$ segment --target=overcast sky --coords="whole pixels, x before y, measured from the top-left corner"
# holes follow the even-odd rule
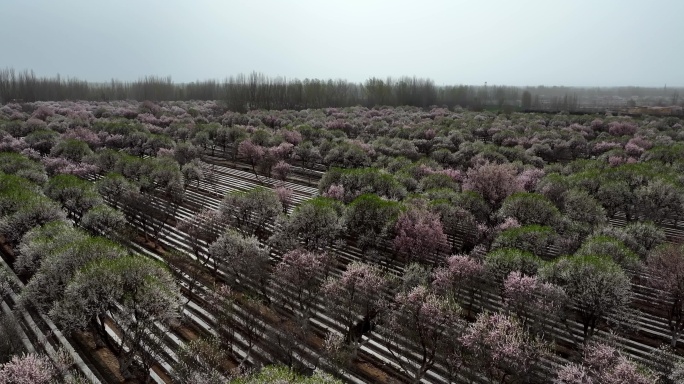
[[[90,81],[135,80],[145,75],[170,76],[177,82],[224,78],[231,75],[256,71],[272,76],[307,78],[330,78],[361,82],[369,78],[406,75],[431,78],[438,84],[464,84],[606,86],[684,86],[684,0],[411,0],[362,0],[356,1],[300,0],[192,1],[158,0],[0,0],[0,68],[32,69],[40,76],[76,77]]]

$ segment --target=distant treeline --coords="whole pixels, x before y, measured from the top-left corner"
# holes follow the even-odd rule
[[[360,105],[371,107],[378,105],[427,107],[435,105],[452,107],[457,105],[468,109],[500,108],[536,108],[573,109],[591,103],[595,105],[623,103],[622,99],[637,97],[651,104],[676,104],[678,100],[678,90],[632,87],[610,88],[536,87],[448,85],[436,85],[429,79],[410,77],[380,79],[372,78],[360,84],[344,80],[288,79],[281,77],[269,77],[259,73],[243,74],[227,78],[223,81],[209,80],[187,83],[174,83],[170,77],[149,76],[132,82],[113,81],[106,83],[93,83],[74,78],[48,77],[38,77],[31,71],[18,72],[12,69],[0,70],[0,103],[15,101],[81,100],[98,101],[122,100],[155,101],[190,100],[224,100],[229,108],[236,111],[244,111],[254,109],[298,109],[353,106]]]

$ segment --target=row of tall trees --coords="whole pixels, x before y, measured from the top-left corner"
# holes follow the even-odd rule
[[[31,101],[42,100],[155,100],[225,100],[229,109],[236,111],[260,109],[298,109],[355,106],[360,105],[410,105],[424,108],[436,104],[460,105],[465,107],[485,104],[494,100],[517,104],[518,89],[510,87],[490,87],[491,97],[487,88],[465,86],[455,87],[437,87],[432,80],[413,77],[390,78],[384,79],[372,78],[361,84],[339,79],[289,79],[282,77],[269,77],[263,74],[254,72],[248,75],[241,74],[227,78],[223,81],[210,80],[181,84],[173,83],[170,77],[148,76],[132,82],[113,81],[106,83],[93,83],[73,78],[62,79],[59,75],[52,77],[38,77],[31,71],[16,72],[12,69],[0,70],[0,103],[15,100]]]
[[[135,81],[126,82],[113,79],[109,82],[98,83],[71,78],[37,76],[33,71],[17,71],[9,68],[0,71],[0,103],[20,100],[28,102],[42,100],[85,100],[98,101],[121,100],[147,100],[160,101],[183,100],[225,100],[227,108],[236,111],[263,109],[297,109],[343,107],[361,105],[370,107],[378,105],[401,106],[406,105],[424,108],[435,105],[459,106],[472,109],[521,107],[525,109],[536,109],[545,108],[571,110],[578,108],[581,100],[585,103],[590,99],[596,101],[590,105],[595,107],[599,101],[617,94],[645,98],[654,98],[670,101],[675,105],[677,100],[670,91],[659,89],[581,89],[566,87],[545,87],[527,88],[504,86],[436,85],[431,79],[411,77],[388,78],[384,79],[373,77],[361,84],[340,79],[290,79],[283,77],[271,77],[256,72],[229,77],[223,80],[208,80],[185,83],[174,83],[170,77],[147,76]]]

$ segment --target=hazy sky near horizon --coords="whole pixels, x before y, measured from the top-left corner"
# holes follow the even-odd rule
[[[432,78],[436,84],[502,85],[633,86],[684,86],[684,29],[681,18],[684,13],[684,0],[442,0],[244,0],[227,1],[215,0],[109,0],[0,0],[0,68],[31,69],[39,76],[75,77],[90,81],[135,80],[146,75],[169,76],[176,82],[215,79],[253,71],[290,78],[330,78],[361,82],[371,77],[412,76]]]

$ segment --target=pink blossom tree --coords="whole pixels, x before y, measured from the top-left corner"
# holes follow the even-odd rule
[[[517,176],[517,170],[513,164],[504,164],[486,163],[478,167],[469,169],[463,184],[463,189],[478,192],[494,209],[498,209],[504,199],[514,193],[524,191]]]
[[[282,161],[288,159],[292,155],[293,149],[293,144],[286,142],[282,142],[276,146],[268,148],[268,154],[273,160],[278,161]]]
[[[322,292],[328,304],[328,308],[346,328],[345,341],[353,344],[361,341],[361,337],[365,331],[369,331],[372,327],[373,322],[376,317],[387,305],[384,296],[384,291],[388,286],[388,281],[378,269],[368,264],[355,262],[350,264],[340,277],[329,277],[323,286]]]
[[[340,184],[333,184],[328,187],[328,188],[322,195],[322,196],[334,199],[340,201],[344,202],[345,192],[344,186]]]
[[[484,260],[485,270],[491,282],[490,286],[500,289],[500,292],[503,296],[503,284],[505,279],[512,272],[517,271],[530,276],[535,275],[542,264],[543,260],[530,252],[512,248],[503,248],[492,251],[486,254]]]
[[[501,383],[512,382],[517,379],[527,383],[535,372],[542,358],[549,353],[549,347],[544,341],[529,334],[515,318],[499,313],[491,314],[486,312],[479,315],[476,321],[467,328],[460,340],[466,351],[466,359],[470,366],[483,373],[491,379]]]
[[[0,133],[0,151],[6,152],[21,152],[26,149],[26,147],[31,145],[29,142],[34,142],[34,144],[39,144],[43,143],[47,145],[46,153],[48,153],[54,144],[54,139],[57,134],[45,133],[44,135],[43,131],[36,131],[40,133],[33,135],[29,140],[28,136],[25,138],[16,138],[5,132]],[[49,136],[44,139],[49,139],[44,142],[42,136]],[[37,146],[37,148],[30,148],[37,151],[41,146]],[[25,140],[28,139],[29,143]],[[51,132],[50,130],[45,132]]]
[[[281,261],[277,264],[273,273],[273,283],[282,293],[281,298],[286,305],[291,303],[297,307],[303,317],[307,318],[311,307],[318,295],[322,282],[321,278],[327,276],[328,272],[332,265],[333,260],[327,253],[320,254],[307,251],[300,249],[295,249],[283,255]],[[294,292],[284,290],[283,287],[287,287]]]
[[[405,257],[409,260],[417,260],[423,262],[429,262],[434,257],[438,258],[449,251],[449,244],[440,219],[438,214],[430,211],[424,207],[418,206],[412,206],[399,215],[395,227],[396,236],[393,241],[393,246],[396,253]]]
[[[293,201],[292,200],[293,190],[282,185],[277,185],[274,191],[283,208],[283,213],[287,213],[287,212]]]
[[[101,140],[99,136],[94,132],[89,129],[80,127],[78,128],[70,129],[61,135],[62,140],[71,139],[82,141],[88,144],[91,149],[97,149],[101,144]]]
[[[453,340],[445,341],[447,335],[465,327],[464,323],[459,317],[459,307],[446,299],[438,296],[431,292],[424,286],[419,285],[407,292],[398,294],[395,299],[395,304],[388,314],[382,332],[388,349],[403,371],[409,375],[413,383],[419,383],[427,371],[433,367],[439,356],[447,352],[447,346],[457,341]],[[406,353],[406,341],[416,346],[419,352],[415,358],[409,358]]]
[[[537,185],[541,179],[545,176],[545,172],[543,169],[535,168],[528,168],[521,172],[517,177],[518,182],[525,192],[532,192],[536,190]]]
[[[47,356],[32,354],[27,354],[20,356],[14,355],[12,360],[4,364],[0,364],[0,384],[46,384],[51,383],[56,371],[50,360]]]
[[[96,173],[100,170],[96,165],[80,162],[76,162],[60,157],[43,157],[41,161],[49,175],[64,174],[70,174],[83,177]]]
[[[633,362],[612,346],[600,343],[591,343],[585,348],[583,359],[581,364],[572,363],[562,366],[557,373],[557,378],[555,382],[561,384],[589,384],[593,383],[612,384],[620,384],[624,383],[639,384],[655,384],[657,379],[653,372],[642,367]]]
[[[527,276],[517,271],[510,273],[504,282],[504,304],[517,318],[523,327],[527,329],[531,326],[541,334],[546,329],[545,324],[549,319],[558,319],[563,308],[566,305],[567,297],[564,291],[559,287],[549,283],[542,283],[537,276]]]
[[[24,124],[24,131],[28,133],[28,132],[32,132],[36,130],[46,129],[47,125],[43,120],[35,118],[30,118],[25,121]]]
[[[343,334],[332,331],[326,335],[323,347],[323,356],[328,359],[335,369],[339,371],[349,367],[349,366],[356,355],[356,347],[347,343]]]
[[[300,132],[292,130],[282,129],[280,132],[283,137],[284,140],[289,143],[294,145],[298,145],[302,140],[302,136]]]
[[[254,174],[258,177],[255,166],[261,162],[265,155],[265,150],[262,146],[255,144],[249,139],[240,142],[238,149],[238,155],[246,160],[251,167]]]
[[[481,287],[485,269],[482,263],[472,257],[465,255],[452,255],[447,261],[447,266],[438,268],[433,273],[433,280],[432,285],[436,291],[445,295],[453,297],[461,301],[466,303],[467,315],[471,315],[475,294]]]
[[[282,160],[280,160],[273,166],[272,171],[272,172],[275,177],[276,178],[280,180],[286,180],[288,175],[291,171],[291,165],[286,162]]]
[[[45,121],[48,117],[54,116],[55,112],[52,108],[48,107],[50,106],[41,105],[32,113],[31,117]]]
[[[631,136],[635,134],[637,130],[637,125],[633,123],[624,121],[622,122],[615,121],[608,123],[608,131],[611,135],[618,136],[622,136],[626,135]]]

